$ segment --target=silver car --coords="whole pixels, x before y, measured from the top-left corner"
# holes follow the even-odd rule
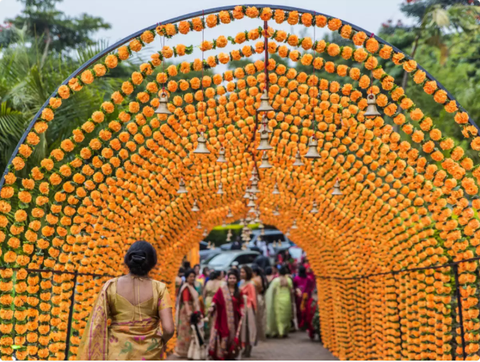
[[[215,256],[208,262],[207,266],[212,269],[226,271],[230,269],[233,265],[237,265],[239,268],[243,265],[251,266],[256,258],[261,254],[255,251],[247,250],[244,251],[240,250],[234,250],[232,251],[225,251]]]

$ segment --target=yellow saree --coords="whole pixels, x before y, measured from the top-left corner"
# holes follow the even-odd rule
[[[99,294],[84,332],[76,360],[163,360],[163,344],[159,327],[158,311],[172,307],[168,291],[164,283],[152,280],[153,294],[152,298],[135,306],[126,299],[117,293],[117,279],[112,279],[106,283]],[[109,326],[108,320],[112,321]]]

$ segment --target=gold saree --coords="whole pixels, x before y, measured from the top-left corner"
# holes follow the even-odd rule
[[[117,279],[112,279],[106,283],[99,294],[84,332],[76,360],[163,360],[163,344],[159,327],[159,310],[167,309],[172,307],[170,297],[165,284],[152,280],[153,294],[152,298],[135,306],[126,299],[117,293]],[[107,320],[111,321],[109,326]]]

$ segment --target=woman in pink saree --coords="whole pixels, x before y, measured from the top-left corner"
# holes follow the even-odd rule
[[[294,286],[296,293],[296,299],[295,297],[298,322],[299,329],[308,329],[311,324],[311,320],[313,316],[310,310],[310,306],[312,303],[312,295],[315,287],[315,283],[313,279],[307,274],[305,266],[300,265],[298,269],[298,275],[293,279]]]
[[[167,341],[173,336],[174,329],[170,297],[165,284],[148,278],[148,273],[156,265],[157,259],[156,252],[152,245],[144,241],[137,241],[130,248],[125,257],[125,263],[131,272],[127,275],[110,280],[106,283],[99,294],[93,307],[91,315],[83,334],[78,351],[77,360],[156,360],[163,359]],[[107,325],[110,319],[112,324]]]
[[[227,284],[222,284],[214,296],[209,311],[213,316],[211,333],[209,347],[209,354],[213,360],[229,360],[237,357],[240,348],[239,337],[241,322],[241,315],[242,301],[238,287],[238,277],[236,272],[230,271],[228,274]]]

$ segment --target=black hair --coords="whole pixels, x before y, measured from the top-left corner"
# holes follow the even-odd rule
[[[193,268],[194,268],[198,266],[200,269],[200,264],[195,264]]]
[[[227,280],[230,275],[234,275],[236,277],[237,281],[237,283],[235,283],[235,287],[234,296],[238,299],[240,295],[238,284],[238,282],[240,279],[238,271],[234,269],[230,269],[227,274]]]
[[[268,276],[273,274],[273,270],[271,266],[267,266],[265,270],[265,274]]]
[[[205,274],[207,273],[211,270],[206,266],[205,266],[202,271],[203,275],[207,275]]]
[[[210,271],[209,280],[214,280],[218,278],[221,274],[221,272],[216,270],[215,270],[211,272]]]
[[[188,269],[185,273],[184,278],[185,276],[185,282],[188,279],[189,275],[194,274],[196,277],[196,274],[194,270],[192,269]]]
[[[187,270],[191,269],[191,265],[189,261],[185,261],[184,260],[183,265],[185,269],[186,270]]]
[[[260,276],[262,283],[262,287],[264,293],[268,287],[268,281],[266,278],[262,268],[258,265],[254,263],[251,268],[253,272]]]
[[[248,281],[252,279],[253,275],[252,269],[249,266],[245,265],[244,265],[240,268],[243,269],[245,271],[246,275],[246,281]]]
[[[146,276],[150,271],[157,263],[157,254],[155,248],[149,243],[145,241],[137,241],[131,245],[124,258],[124,261],[128,268],[131,274],[138,276]]]
[[[306,276],[306,270],[305,266],[301,265],[300,265],[298,269],[298,276],[302,278],[306,278],[307,274]]]
[[[289,274],[289,269],[288,267],[284,265],[284,266],[281,267],[279,273],[280,271],[280,275],[284,276],[288,274]]]
[[[185,273],[185,269],[182,267],[180,267],[178,271],[178,274],[183,273],[184,274]]]

